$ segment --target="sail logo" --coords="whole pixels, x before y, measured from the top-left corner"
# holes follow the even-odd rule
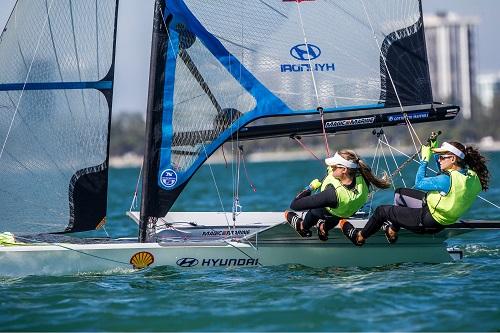
[[[429,117],[429,113],[427,112],[421,112],[417,113],[409,114],[406,115],[408,119],[412,120],[417,119],[424,119]],[[396,114],[398,115],[388,116],[388,121],[402,121],[405,119],[405,115],[403,114]]]
[[[296,59],[298,60],[305,61],[313,60],[317,58],[321,55],[321,52],[320,48],[312,44],[298,44],[290,49],[290,55]]]
[[[335,71],[335,63],[317,63],[312,61],[317,59],[321,56],[322,52],[320,48],[313,44],[298,44],[294,46],[290,49],[289,54],[295,59],[304,63],[288,63],[280,65],[280,70],[282,73],[287,72],[311,72],[309,71],[324,72]]]
[[[250,234],[250,229],[247,229],[243,230],[216,230],[206,231],[202,232],[202,236],[224,236],[231,235],[242,236]]]
[[[284,2],[295,2],[299,3],[309,1],[316,1],[314,0],[281,0]]]
[[[182,258],[178,260],[177,260],[176,264],[181,267],[192,267],[198,265],[199,261],[197,259],[193,258]]]
[[[250,258],[230,259],[226,259],[220,258],[218,259],[203,259],[201,263],[201,266],[210,267],[216,267],[237,266],[255,266],[259,265],[258,258]]]
[[[325,123],[325,128],[330,128],[348,126],[354,126],[359,125],[370,124],[374,122],[375,118],[376,117],[366,117],[368,118],[348,119],[332,121],[329,121]]]
[[[174,186],[177,182],[177,175],[175,171],[171,169],[167,169],[163,171],[160,176],[160,183],[164,186],[168,188],[170,188]]]

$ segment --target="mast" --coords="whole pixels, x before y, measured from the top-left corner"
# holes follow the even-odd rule
[[[154,225],[156,221],[155,212],[155,202],[157,201],[156,188],[156,175],[158,168],[158,154],[154,152],[161,148],[161,143],[155,137],[155,130],[157,126],[161,126],[164,79],[165,79],[163,69],[165,66],[168,37],[165,25],[163,21],[163,13],[165,9],[165,0],[155,0],[151,51],[149,89],[146,120],[145,148],[143,166],[142,189],[140,218],[139,231],[139,242],[147,242],[149,239],[148,234],[149,226]]]

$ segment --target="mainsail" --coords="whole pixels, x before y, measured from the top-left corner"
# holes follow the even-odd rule
[[[20,233],[72,232],[95,229],[106,217],[107,194],[109,127],[113,86],[117,0],[18,0],[0,39],[0,204],[1,210],[0,229]]]
[[[156,0],[147,126],[148,137],[142,208],[143,231],[147,229],[148,218],[164,216],[194,173],[211,154],[226,141],[248,128],[244,126],[259,118],[280,116],[317,115],[320,109],[326,114],[350,111],[369,111],[399,108],[392,118],[404,122],[403,112],[414,106],[430,111],[426,113],[421,112],[417,117],[421,122],[432,116],[432,96],[424,37],[421,4],[419,0],[336,1],[316,0],[245,1],[223,0],[200,1],[192,0]]]

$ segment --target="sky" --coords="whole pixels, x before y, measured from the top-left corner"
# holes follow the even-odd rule
[[[153,8],[154,0],[120,0],[118,21],[117,49],[116,62],[114,99],[113,104],[115,112],[144,112],[146,107],[149,69]],[[500,24],[498,16],[500,12],[500,0],[423,0],[423,8],[424,14],[439,11],[452,11],[461,15],[478,17],[480,21],[477,32],[478,56],[478,73],[500,72],[500,59],[498,49],[500,42]],[[16,0],[0,0],[0,27],[4,27]]]

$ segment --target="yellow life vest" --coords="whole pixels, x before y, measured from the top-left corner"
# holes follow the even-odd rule
[[[437,191],[429,191],[426,198],[427,202],[427,205],[432,216],[437,222],[443,225],[453,224],[462,215],[469,209],[477,197],[482,188],[480,181],[476,173],[468,169],[465,175],[455,169],[450,172],[450,180],[451,184],[449,192],[445,194]]]
[[[321,191],[324,191],[328,185],[332,185],[336,192],[338,203],[337,208],[325,207],[328,212],[333,215],[344,218],[354,215],[367,201],[369,192],[368,186],[362,176],[358,175],[355,179],[356,184],[354,188],[350,189],[344,185],[336,178],[329,173],[322,182]]]

